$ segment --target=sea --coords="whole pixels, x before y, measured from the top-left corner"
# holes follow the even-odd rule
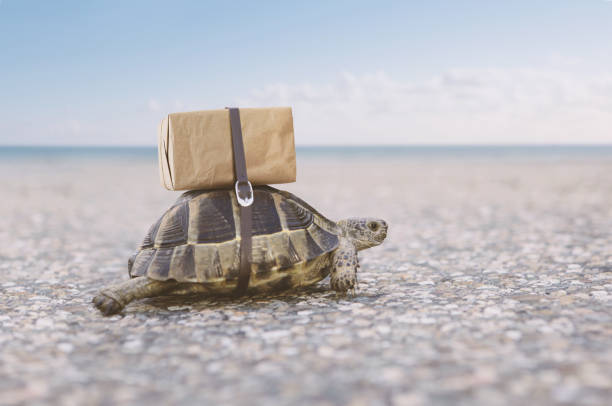
[[[402,161],[459,160],[496,161],[500,160],[517,161],[529,160],[546,161],[568,161],[612,160],[612,144],[604,145],[408,145],[386,146],[296,146],[296,153],[298,160],[324,159],[329,160],[398,160]],[[158,159],[157,148],[153,146],[0,146],[0,163],[12,160],[26,161],[31,160],[37,161],[94,160],[149,160],[154,161]]]

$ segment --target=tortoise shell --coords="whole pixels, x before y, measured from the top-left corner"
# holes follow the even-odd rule
[[[157,280],[172,280],[197,283],[229,281],[238,277],[240,264],[239,208],[232,190],[187,191],[151,226],[138,251],[128,262],[129,277],[145,276]],[[288,270],[308,263],[335,250],[338,246],[340,230],[337,224],[326,218],[302,200],[288,192],[267,186],[254,187],[254,202],[252,208],[253,245],[252,258],[252,272],[257,279],[264,279],[274,272]]]

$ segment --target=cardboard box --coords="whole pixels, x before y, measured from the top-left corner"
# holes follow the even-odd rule
[[[159,163],[161,184],[168,190],[210,189],[234,186],[233,152],[228,109],[211,110],[169,114],[159,125]],[[296,181],[296,163],[292,111],[290,107],[276,107],[274,108],[240,108],[241,125],[246,158],[248,178],[253,185],[288,183]]]

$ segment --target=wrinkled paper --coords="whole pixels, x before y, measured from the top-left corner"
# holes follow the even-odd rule
[[[233,152],[228,109],[178,113],[172,113],[163,119],[159,127],[159,159],[160,179],[163,186],[169,190],[211,189],[232,186],[234,182]],[[246,159],[248,179],[255,185],[287,183],[296,181],[296,164],[292,110],[288,107],[273,108],[240,108],[241,125]]]

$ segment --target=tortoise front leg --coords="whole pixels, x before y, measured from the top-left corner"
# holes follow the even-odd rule
[[[134,300],[150,297],[158,296],[168,292],[176,287],[177,283],[173,281],[158,281],[143,277],[139,277],[102,289],[92,300],[95,306],[106,316],[112,315],[118,313],[129,303]]]
[[[354,290],[357,284],[357,271],[359,267],[357,252],[355,246],[349,241],[340,241],[340,245],[332,257],[332,268],[330,274],[330,282],[331,288],[337,292],[345,292],[350,289]]]

